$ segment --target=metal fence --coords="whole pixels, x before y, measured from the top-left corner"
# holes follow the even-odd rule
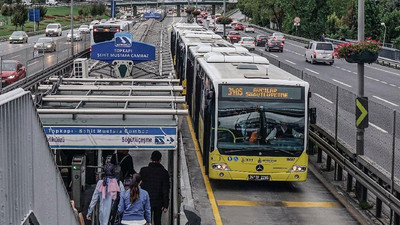
[[[291,65],[264,54],[271,64],[275,65],[283,69],[308,82],[309,82],[311,91],[313,94],[311,105],[317,108],[317,125],[325,130],[333,136],[335,135],[335,125],[337,122],[337,134],[338,140],[348,147],[353,152],[355,152],[356,146],[355,106],[356,94],[335,85],[317,77],[317,76],[296,68]],[[392,171],[393,151],[395,148],[396,153],[394,157],[396,177],[400,177],[400,112],[396,112],[392,109],[385,106],[374,101],[370,97],[369,102],[369,119],[370,125],[365,131],[365,155],[371,159],[387,171]],[[397,123],[394,123],[394,112],[397,116]],[[338,112],[336,115],[336,103],[338,106]]]
[[[0,224],[47,224],[70,225],[78,224],[71,208],[68,195],[66,191],[59,171],[54,161],[53,156],[45,135],[30,93],[19,89],[18,89],[0,96],[0,212]],[[26,220],[35,220],[36,217],[37,222],[30,223]]]

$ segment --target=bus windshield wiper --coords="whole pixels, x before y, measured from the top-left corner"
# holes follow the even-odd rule
[[[251,147],[253,148],[248,147],[248,148],[235,149],[229,150],[224,150],[225,152],[230,153],[239,152],[254,151],[258,151],[261,149],[257,148]]]
[[[291,156],[295,156],[295,154],[289,151],[279,149],[273,148],[268,148],[268,150],[276,152],[283,153],[287,154]]]

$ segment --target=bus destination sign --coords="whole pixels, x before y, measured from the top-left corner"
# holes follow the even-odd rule
[[[264,99],[274,99],[281,100],[285,99],[290,100],[302,100],[302,87],[280,86],[275,86],[243,85],[222,85],[221,92],[221,97],[226,98],[241,98]]]

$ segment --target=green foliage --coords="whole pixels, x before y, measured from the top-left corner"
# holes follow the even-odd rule
[[[232,22],[232,18],[228,17],[219,17],[216,22],[219,24],[230,24]]]
[[[399,37],[400,37],[400,12],[399,10],[395,10],[391,12],[384,15],[382,21],[385,23],[386,27],[386,38],[385,42],[387,41],[391,41]],[[381,27],[382,31],[382,39],[383,41],[384,28],[383,26]]]
[[[2,8],[1,9],[1,14],[5,19],[5,23],[8,24],[9,20],[8,18],[13,15],[13,8],[12,6],[7,4],[3,4]]]
[[[13,15],[11,19],[11,23],[17,28],[18,26],[22,28],[23,30],[25,22],[28,20],[28,10],[26,6],[22,4],[18,3],[19,4],[14,5],[13,10]]]
[[[381,27],[381,22],[382,16],[381,11],[381,7],[375,3],[375,0],[365,0],[365,37],[370,37],[373,39],[378,39],[381,35],[382,30]]]
[[[94,17],[102,15],[106,12],[106,6],[102,3],[94,3],[96,4],[92,4],[90,8],[90,14]]]
[[[338,32],[340,28],[341,24],[341,22],[339,18],[337,17],[335,11],[333,14],[328,16],[326,23],[326,32],[331,38],[334,35],[338,35]]]
[[[38,22],[36,22],[36,23],[38,27],[39,30],[40,26],[40,22],[41,21],[43,20],[46,15],[48,10],[47,7],[41,5],[37,6],[34,8],[39,9],[40,13],[40,21]]]

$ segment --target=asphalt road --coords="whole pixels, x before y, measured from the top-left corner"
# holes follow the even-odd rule
[[[338,103],[339,107],[338,126],[338,137],[351,148],[356,149],[355,106],[355,99],[357,92],[357,65],[348,63],[345,60],[335,59],[335,63],[331,66],[326,64],[312,64],[305,61],[305,44],[286,39],[283,52],[266,52],[263,47],[257,47],[254,53],[266,55],[270,62],[279,60],[282,68],[291,72],[297,72],[302,71],[308,75],[303,78],[310,83],[310,87],[313,94],[311,105],[317,108],[317,124],[325,129],[333,135],[335,126],[335,117],[336,87],[338,87],[339,93]],[[369,126],[365,131],[365,155],[372,159],[386,170],[390,172],[392,168],[392,154],[393,142],[392,138],[393,122],[393,110],[400,111],[400,71],[395,69],[386,67],[374,63],[372,64],[365,64],[365,94],[369,99]],[[396,177],[400,177],[400,134],[399,112],[397,112],[396,135],[396,140],[395,173]],[[242,36],[249,36],[254,37],[260,34],[269,34],[262,30],[256,29],[254,33],[249,33],[241,32]],[[242,18],[242,14],[238,13],[231,17],[238,18]]]

